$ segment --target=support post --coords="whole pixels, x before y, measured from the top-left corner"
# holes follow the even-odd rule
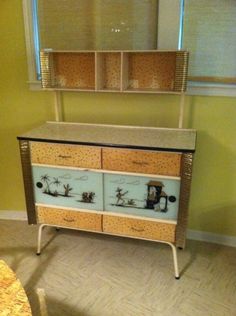
[[[36,254],[39,255],[41,254],[41,243],[42,231],[45,226],[48,226],[44,224],[42,224],[39,226],[38,233],[38,237],[37,250]]]
[[[178,128],[183,128],[183,121],[184,111],[185,95],[183,92],[180,97],[180,104],[179,117],[179,121]]]
[[[178,279],[180,278],[179,273],[178,264],[177,255],[177,251],[176,246],[171,243],[168,244],[170,245],[172,249],[173,259],[174,266],[175,278]]]
[[[55,99],[54,103],[55,107],[54,105],[55,115],[55,119],[57,122],[62,121],[63,121],[62,108],[62,96],[60,91],[55,91]]]

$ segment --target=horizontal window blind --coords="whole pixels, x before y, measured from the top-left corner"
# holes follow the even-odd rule
[[[111,50],[116,49],[125,50],[134,49],[138,50],[147,49],[156,49],[157,45],[157,28],[158,0],[147,0],[143,1],[137,0],[62,0],[38,0],[38,12],[41,48],[51,48],[57,50]]]
[[[227,83],[236,83],[236,0],[185,0],[184,21],[183,46],[186,49],[190,51],[189,79],[195,81],[203,81]]]

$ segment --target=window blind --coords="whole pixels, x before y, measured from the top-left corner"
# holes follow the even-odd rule
[[[138,50],[149,49],[157,49],[157,28],[158,0],[147,0],[143,1],[137,0],[62,0],[38,0],[38,12],[41,48],[51,48],[57,50],[111,50],[116,49],[125,50],[134,49]]]
[[[183,46],[186,49],[190,51],[189,79],[195,81],[203,81],[229,83],[236,83],[236,0],[185,0],[184,21]]]

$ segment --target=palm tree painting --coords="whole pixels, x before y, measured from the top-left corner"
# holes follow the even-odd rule
[[[34,195],[36,203],[40,204],[66,207],[79,208],[84,209],[84,207],[93,210],[103,210],[103,174],[71,168],[44,166],[40,166],[32,166],[32,178],[34,186]]]
[[[62,183],[58,180],[59,179],[54,177],[53,179],[54,179],[52,182],[52,184],[56,185],[57,187]],[[57,190],[54,190],[53,194],[54,196],[58,196],[58,194],[59,194]]]
[[[52,185],[58,187],[61,185],[61,181],[59,181],[59,179],[55,177],[54,176],[52,182],[51,179],[46,173],[44,176],[43,174],[40,178],[41,181],[36,183],[36,185],[39,189],[43,189],[42,193],[47,194],[55,197],[59,196],[70,197],[69,192],[73,190],[73,188],[68,184],[63,184],[64,191],[63,193],[59,193],[59,191],[54,189],[54,190],[51,189]]]
[[[72,191],[73,187],[72,189],[69,184],[65,184],[67,185],[63,185],[64,189],[64,195],[65,197],[69,197],[69,192]]]
[[[43,192],[44,193],[48,194],[52,193],[50,191],[50,183],[49,185],[50,177],[46,174],[42,176],[41,175],[41,180],[44,184],[45,183],[46,186]],[[39,183],[37,183],[37,186],[39,186]]]

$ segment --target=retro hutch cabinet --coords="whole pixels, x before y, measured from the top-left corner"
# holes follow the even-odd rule
[[[41,229],[45,226],[63,227],[81,230],[150,240],[169,244],[172,248],[174,261],[175,277],[179,279],[176,251],[176,247],[184,248],[188,213],[188,205],[196,134],[196,130],[156,128],[68,123],[47,122],[43,125],[19,137],[29,224],[40,224],[37,253],[40,254]]]
[[[42,230],[44,226],[53,226],[142,239],[165,243],[171,246],[173,253],[175,277],[179,278],[176,247],[184,248],[187,223],[193,156],[195,150],[196,130],[177,128],[179,129],[102,125],[58,122],[49,122],[19,137],[28,217],[29,224],[39,224],[37,255],[40,254]],[[179,94],[181,101],[185,90],[188,65],[188,53],[184,51],[47,51],[41,51],[42,84],[44,89],[70,91],[137,93],[164,93]],[[183,102],[180,108],[180,121],[182,120]],[[181,121],[178,127],[183,127]]]

